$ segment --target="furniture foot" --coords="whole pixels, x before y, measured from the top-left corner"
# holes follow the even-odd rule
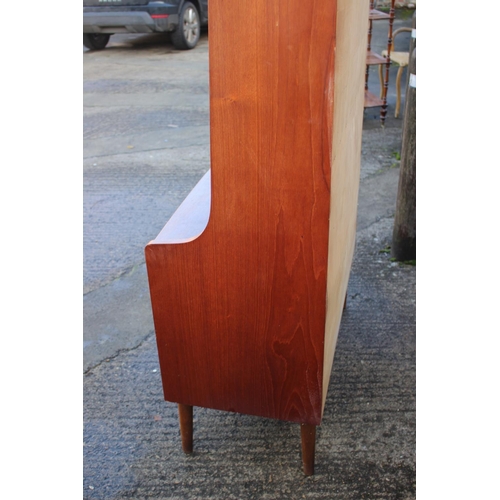
[[[301,424],[302,457],[304,474],[309,476],[314,474],[315,444],[316,426],[307,424]]]
[[[180,425],[180,429],[182,444],[183,451],[187,454],[192,453],[193,449],[193,406],[178,404],[179,417]]]
[[[347,293],[346,291],[343,307],[343,311],[345,311],[347,306]]]

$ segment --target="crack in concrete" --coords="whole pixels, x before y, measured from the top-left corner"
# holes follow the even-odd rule
[[[358,228],[356,232],[358,233],[367,229],[368,229],[379,222],[383,220],[389,219],[393,219],[394,218],[394,214],[390,214],[392,215],[385,215],[377,217],[375,220],[366,226]]]
[[[132,265],[123,270],[118,274],[105,283],[97,286],[94,288],[84,291],[83,295],[84,297],[89,294],[96,291],[104,288],[110,285],[120,279],[131,276],[139,267],[146,263],[144,259],[138,263]]]
[[[114,354],[93,365],[88,367],[83,373],[84,375],[88,375],[91,371],[99,367],[103,364],[115,359],[122,354],[131,352],[136,350],[140,347],[151,337],[155,334],[154,330],[147,333],[145,337],[141,339],[139,343],[135,347],[125,348],[120,349]]]
[[[112,157],[120,155],[128,155],[140,153],[144,153],[156,151],[170,150],[179,149],[185,149],[193,147],[191,146],[174,146],[170,147],[165,147],[149,149],[145,149],[130,151],[124,151],[115,153],[100,155],[88,156],[84,157],[84,160],[96,158],[103,158]],[[187,162],[190,160],[181,159],[177,162]],[[113,138],[113,136],[108,136],[109,138]],[[197,144],[197,146],[204,144]]]

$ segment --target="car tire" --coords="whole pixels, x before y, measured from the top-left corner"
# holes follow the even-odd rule
[[[188,50],[194,48],[197,44],[199,40],[201,27],[200,16],[195,5],[190,2],[185,2],[181,10],[179,17],[179,24],[176,29],[172,32],[171,37],[172,42],[175,48],[179,50]]]
[[[83,33],[83,45],[89,49],[94,50],[99,50],[104,49],[108,42],[110,38],[110,34]]]

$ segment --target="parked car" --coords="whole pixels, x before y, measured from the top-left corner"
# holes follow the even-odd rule
[[[199,40],[201,27],[208,24],[208,13],[207,0],[167,0],[163,1],[137,0],[83,0],[83,43],[85,47],[96,50],[105,48],[112,34],[119,33],[158,33],[169,32],[172,42],[177,49],[183,50],[195,48]]]

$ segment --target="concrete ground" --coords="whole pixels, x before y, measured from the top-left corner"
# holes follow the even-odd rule
[[[144,245],[152,239],[209,166],[208,95],[208,34],[194,51],[176,52],[164,36],[115,36],[103,52],[84,51],[84,443],[83,498],[88,499],[290,499],[313,498],[359,499],[364,498],[415,499],[415,267],[392,262],[387,250],[391,242],[398,178],[402,120],[393,118],[395,68],[391,68],[388,117],[385,128],[380,127],[378,108],[365,111],[356,251],[349,285],[347,308],[342,321],[323,421],[317,432],[316,476],[305,477],[301,470],[299,425],[199,408],[195,409],[195,453],[185,457],[181,449],[176,406],[163,400],[143,255]],[[383,25],[375,23],[373,45],[380,53],[386,32]],[[410,18],[399,12],[395,27],[412,25]],[[375,69],[370,76],[370,89],[378,92],[378,77]]]

